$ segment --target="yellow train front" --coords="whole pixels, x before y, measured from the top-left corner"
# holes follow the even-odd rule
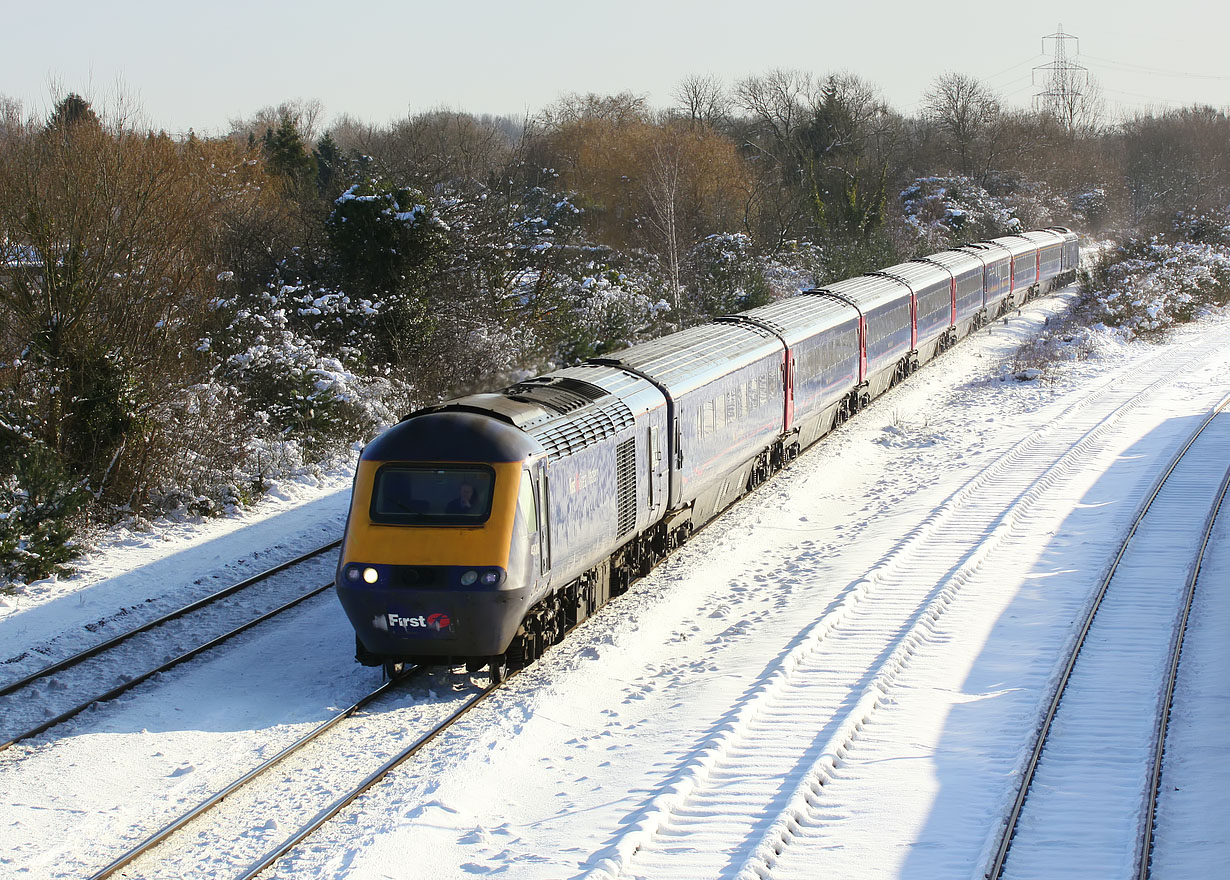
[[[360,458],[336,580],[337,594],[356,632],[356,656],[366,666],[469,660],[471,665],[504,655],[525,614],[543,587],[535,469],[542,449],[520,430],[500,420],[472,412],[446,411],[416,415],[394,426],[367,445]]]

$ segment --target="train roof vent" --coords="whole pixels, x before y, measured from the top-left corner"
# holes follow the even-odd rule
[[[778,323],[767,318],[762,315],[749,316],[742,314],[715,317],[714,323],[736,324],[770,330],[776,334],[784,332],[785,328]]]
[[[635,424],[635,419],[630,409],[622,400],[614,399],[605,406],[568,419],[554,422],[546,426],[535,435],[551,458],[566,457],[613,436]]]
[[[580,380],[568,377],[540,377],[515,384],[505,389],[502,393],[513,400],[537,404],[548,408],[560,414],[568,414],[608,396],[609,392],[596,385]]]

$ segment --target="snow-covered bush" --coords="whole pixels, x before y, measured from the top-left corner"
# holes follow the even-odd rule
[[[826,280],[833,280],[825,277],[825,251],[821,246],[809,241],[791,240],[784,243],[776,252],[764,254],[760,259],[760,269],[771,292],[773,300],[793,296],[803,290],[814,287]]]
[[[560,342],[554,359],[563,363],[571,363],[626,347],[661,332],[661,322],[674,312],[664,297],[665,286],[644,270],[634,265],[614,266],[597,254],[594,259],[580,266],[576,277],[556,279],[552,294],[562,305],[562,319],[557,325]]]
[[[733,313],[765,304],[773,298],[752,238],[743,232],[708,235],[692,248],[685,258],[686,273],[690,280],[691,294],[688,298],[688,306],[700,316],[706,317]]]
[[[219,308],[229,312],[230,319],[217,337],[220,341],[207,340],[202,342],[218,360],[213,374],[222,397],[232,391],[251,418],[251,435],[267,439],[293,439],[309,452],[324,452],[334,444],[353,439],[389,417],[382,407],[382,379],[362,379],[326,350],[320,340],[293,330],[292,321],[302,317],[302,289],[283,286],[266,290],[240,304],[237,300],[220,301]],[[336,305],[347,298],[338,295],[325,308]],[[309,322],[318,315],[308,314]],[[316,297],[321,304],[327,297]]]
[[[973,241],[1061,223],[1070,224],[1073,210],[1045,184],[1015,174],[997,173],[988,176],[985,187],[964,176],[942,176],[917,179],[901,193],[901,208],[905,223],[915,234],[919,251],[934,251]],[[1097,193],[1101,194],[1104,209],[1105,192],[1089,193],[1084,208],[1091,212],[1099,209]]]
[[[1072,203],[1074,219],[1078,226],[1088,234],[1103,229],[1110,219],[1111,215],[1111,204],[1108,192],[1104,187],[1096,187],[1090,190],[1080,193],[1073,198]]]
[[[1180,212],[1175,216],[1172,227],[1173,235],[1181,240],[1195,243],[1206,244],[1230,249],[1230,210],[1219,212]]]
[[[918,178],[900,194],[903,215],[906,223],[917,234],[919,246],[926,250],[939,250],[965,242],[995,237],[1021,230],[1021,222],[1015,215],[1015,211],[1002,199],[994,196],[970,178],[960,176]]]
[[[1207,307],[1225,305],[1230,298],[1230,247],[1190,241],[1168,242],[1155,237],[1148,241],[1134,241],[1103,254],[1082,279],[1083,298],[1081,309],[1087,323],[1121,328],[1131,335],[1149,334],[1191,319]]]

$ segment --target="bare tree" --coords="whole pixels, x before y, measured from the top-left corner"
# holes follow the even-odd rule
[[[550,131],[572,123],[591,121],[600,121],[622,124],[647,121],[651,115],[647,97],[627,92],[610,95],[588,93],[584,95],[573,93],[564,94],[553,104],[542,110],[535,122],[544,129]]]
[[[1071,138],[1081,134],[1094,134],[1100,129],[1105,112],[1105,101],[1100,83],[1088,74],[1082,88],[1062,90],[1049,106]]]
[[[10,133],[18,132],[25,120],[23,106],[19,101],[0,95],[0,137]]]
[[[720,78],[712,75],[690,75],[682,80],[673,93],[681,113],[685,117],[694,125],[718,125],[728,117],[731,106],[731,100]]]
[[[681,176],[678,144],[659,140],[653,146],[651,162],[644,183],[644,189],[650,209],[646,220],[658,241],[660,251],[665,263],[671,290],[672,304],[675,310],[679,310],[681,286],[680,281],[682,259],[678,216]]]
[[[923,98],[924,115],[946,134],[957,150],[959,173],[970,174],[975,163],[974,154],[977,142],[996,123],[1000,110],[999,101],[991,91],[976,78],[961,73],[947,72],[937,77]]]
[[[848,231],[867,236],[882,220],[889,162],[894,153],[901,124],[872,84],[852,74],[834,74],[817,81],[809,74],[793,71],[775,70],[762,77],[753,77],[738,83],[736,99],[752,117],[749,141],[761,154],[761,168],[773,164],[780,175],[780,185],[794,192],[805,204],[815,226],[829,229],[839,224]]]
[[[736,102],[753,117],[754,123],[761,132],[768,135],[768,139],[757,143],[759,148],[771,150],[779,163],[788,164],[799,158],[795,135],[808,118],[808,108],[813,106],[818,89],[810,74],[794,70],[775,69],[760,77],[750,77],[738,83],[735,92]]]
[[[412,115],[371,138],[367,150],[379,163],[383,171],[402,182],[428,187],[446,183],[475,183],[483,185],[506,164],[517,142],[508,136],[509,127],[496,117],[477,117],[470,114],[442,109]]]
[[[320,128],[325,106],[317,99],[293,99],[282,102],[276,106],[270,105],[262,108],[248,118],[234,118],[230,120],[230,138],[244,140],[251,134],[259,138],[268,129],[276,129],[284,120],[289,119],[304,142],[310,144],[315,142],[321,133]]]
[[[90,477],[96,492],[115,489],[116,500],[129,501],[164,463],[165,441],[178,430],[169,412],[201,375],[195,373],[196,347],[217,291],[217,256],[223,213],[262,195],[258,174],[229,143],[205,154],[210,145],[176,143],[166,136],[136,130],[93,114],[58,112],[45,125],[32,121],[4,132],[0,142],[0,242],[19,255],[23,268],[0,282],[0,358],[23,361],[6,378],[29,409],[39,440],[77,475]],[[44,378],[31,383],[30,370]]]

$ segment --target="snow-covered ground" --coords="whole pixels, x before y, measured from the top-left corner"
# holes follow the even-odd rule
[[[1230,318],[1210,316],[1155,345],[1099,335],[1093,357],[1017,382],[1004,364],[1071,296],[1060,294],[976,335],[890,393],[709,528],[411,762],[396,771],[269,873],[279,877],[434,878],[495,874],[508,877],[976,877],[980,874],[1060,655],[1142,496],[1193,424],[1230,386]],[[217,651],[0,756],[0,877],[78,877],[102,866],[141,836],[216,790],[376,683],[380,673],[353,664],[353,636],[335,600],[327,594]],[[188,536],[117,549],[88,562],[85,575],[20,597],[0,612],[0,659],[38,655],[53,658],[100,637],[83,625],[171,604],[336,536],[349,490],[341,474],[332,489]],[[304,789],[327,789],[341,762],[370,749],[375,763],[417,728],[416,713],[441,710],[475,688],[462,673],[441,673],[368,718],[332,762],[300,770]],[[256,809],[229,821],[244,852],[290,829]],[[0,681],[15,679],[24,660],[0,667]],[[211,876],[208,856],[189,873]]]
[[[1155,736],[1172,654],[1172,644],[1203,539],[1230,463],[1230,415],[1222,411],[1197,437],[1160,488],[1115,569],[1067,683],[1021,814],[1003,874],[1005,879],[1131,877],[1139,860],[1155,749]],[[1200,591],[1218,588],[1206,578]]]
[[[1230,645],[1230,508],[1223,506],[1211,535],[1195,594],[1174,696],[1158,802],[1156,836],[1152,865],[1154,878],[1215,877],[1226,873],[1230,842],[1230,794]]]

